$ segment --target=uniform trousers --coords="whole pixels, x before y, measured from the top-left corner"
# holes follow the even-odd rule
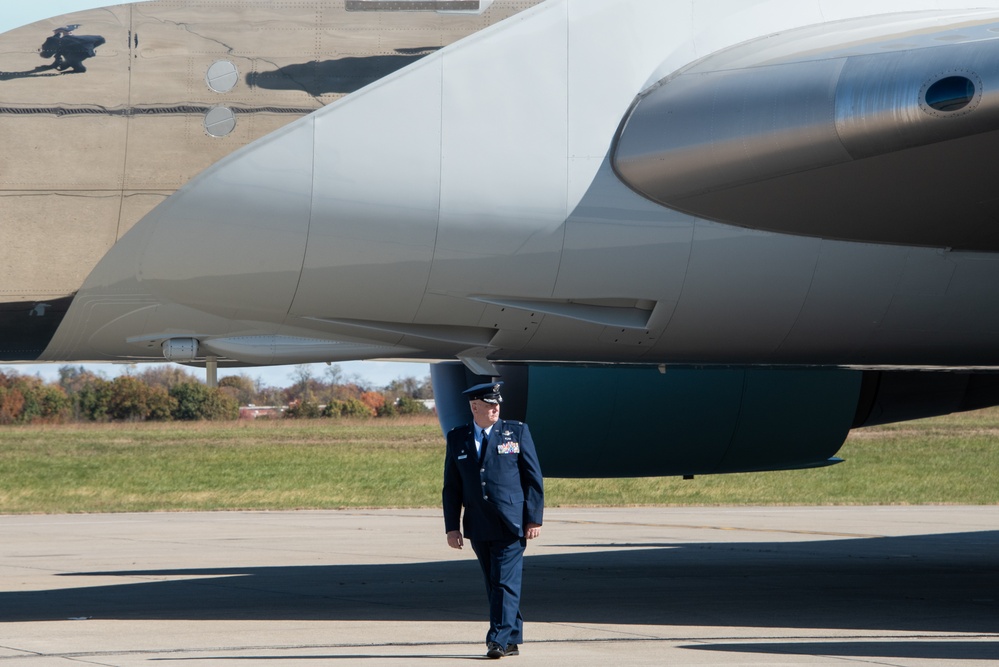
[[[490,541],[469,540],[478,560],[484,576],[487,592],[490,614],[490,626],[486,638],[486,643],[493,642],[505,647],[510,644],[522,644],[523,619],[520,610],[523,558],[527,539],[513,537],[509,539]]]

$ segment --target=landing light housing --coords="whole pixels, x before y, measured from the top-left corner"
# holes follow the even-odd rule
[[[172,338],[164,341],[162,345],[163,354],[166,359],[172,362],[181,363],[188,363],[195,360],[198,354],[199,348],[198,340],[193,338]]]

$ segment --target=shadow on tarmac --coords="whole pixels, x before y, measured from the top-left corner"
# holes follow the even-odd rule
[[[893,658],[924,659],[945,661],[968,660],[995,660],[999,655],[999,643],[983,641],[946,641],[942,642],[926,641],[857,641],[754,643],[735,643],[682,646],[687,649],[757,654],[819,656],[850,658]]]
[[[551,545],[529,548],[525,566],[524,616],[531,622],[775,628],[993,634],[999,627],[999,531],[938,535],[803,542]],[[25,592],[0,592],[0,622],[42,621],[72,618],[139,619],[408,621],[437,622],[481,620],[485,610],[481,576],[474,559],[461,561],[397,564],[189,569],[70,573],[65,576],[128,578],[127,583]],[[869,641],[858,640],[799,643],[701,643],[689,649],[795,655],[922,657],[942,660],[999,659],[999,645],[986,641]],[[570,546],[573,553],[557,553]]]

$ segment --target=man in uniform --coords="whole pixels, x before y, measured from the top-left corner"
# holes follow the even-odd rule
[[[464,541],[459,526],[462,508],[464,537],[470,541],[484,575],[490,609],[490,626],[486,638],[488,658],[497,658],[519,654],[519,645],[523,640],[520,608],[523,556],[527,539],[538,537],[542,523],[544,502],[543,479],[533,441],[528,426],[521,422],[499,419],[502,381],[475,385],[464,392],[469,400],[474,423],[458,427],[448,432],[442,496],[444,518],[448,545],[461,550]]]

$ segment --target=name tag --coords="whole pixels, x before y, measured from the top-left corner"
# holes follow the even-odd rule
[[[457,460],[462,460],[467,458],[467,453],[466,455],[462,455],[457,457]]]
[[[497,446],[497,450],[499,454],[515,454],[520,452],[519,442],[509,442],[507,443],[502,443]]]

